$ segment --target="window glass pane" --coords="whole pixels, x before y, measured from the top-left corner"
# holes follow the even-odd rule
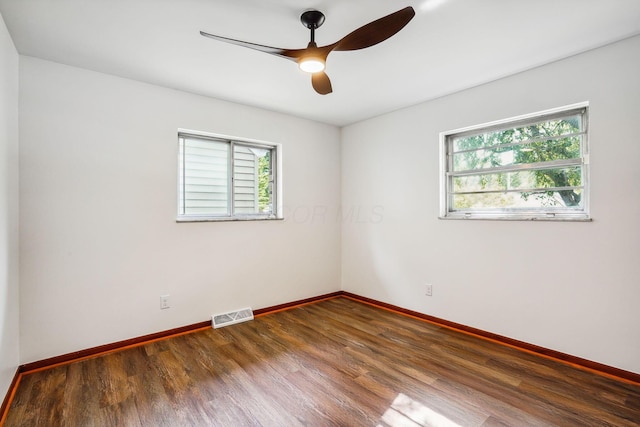
[[[233,173],[234,185],[234,212],[237,214],[248,214],[257,213],[257,157],[246,147],[234,145],[234,169]]]
[[[534,139],[555,137],[582,132],[582,119],[580,114],[570,116],[551,120],[546,120],[512,129],[508,129],[504,132],[511,134],[512,142],[524,141]]]
[[[481,169],[513,165],[559,160],[576,159],[582,157],[580,148],[581,136],[576,136],[525,143],[519,145],[499,146],[471,151],[465,151],[453,154],[453,170],[457,171]]]
[[[545,120],[523,126],[498,130],[489,132],[483,132],[473,135],[455,137],[452,144],[454,152],[506,144],[516,143],[530,140],[545,139],[582,132],[582,118],[580,114],[571,115],[571,116],[549,120]]]
[[[272,158],[273,150],[266,150],[263,155],[259,156],[258,163],[259,167],[258,172],[258,192],[259,212],[267,214],[274,214],[273,201],[273,182],[272,178],[275,174],[272,169],[273,165]]]
[[[575,167],[534,170],[526,170],[500,173],[488,174],[466,175],[452,178],[453,188],[453,192],[469,192],[518,190],[539,189],[561,187],[578,187],[582,186],[582,169],[579,165]]]
[[[228,195],[229,187],[228,183],[229,145],[224,141],[184,138],[182,150],[183,158],[182,173],[183,177],[182,184],[182,210],[184,215],[195,214],[227,215],[229,211]]]
[[[234,181],[234,213],[240,215],[245,214],[272,214],[272,197],[271,192],[272,188],[270,179],[271,175],[271,150],[263,148],[247,146],[236,144],[234,147],[234,169],[233,173]]]
[[[533,192],[493,192],[469,194],[456,194],[452,195],[452,210],[506,210],[536,210],[543,209],[552,212],[555,207],[562,210],[571,209],[581,210],[583,208],[582,201],[582,189],[570,189],[572,190],[552,191],[545,191],[541,190]]]

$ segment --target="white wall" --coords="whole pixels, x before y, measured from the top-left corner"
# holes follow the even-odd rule
[[[21,359],[23,363],[210,319],[210,314],[250,306],[256,309],[340,290],[340,222],[319,214],[337,210],[340,202],[340,131],[334,127],[271,112],[189,94],[27,57],[20,57],[20,185]],[[178,127],[280,143],[283,149],[285,221],[176,223]],[[159,295],[170,293],[171,309],[159,310]]]
[[[4,396],[15,374],[19,364],[18,259],[18,68],[19,57],[7,30],[4,21],[0,14],[0,402]]]
[[[638,137],[640,105],[640,36],[469,90],[346,127],[342,131],[342,155],[343,205],[371,209],[376,206],[384,213],[381,221],[346,221],[343,227],[342,270],[343,290],[630,371],[640,373],[640,191],[640,145]],[[593,223],[509,222],[438,220],[439,186],[439,132],[584,101],[590,101],[591,199]],[[433,283],[433,297],[424,296],[424,284]]]

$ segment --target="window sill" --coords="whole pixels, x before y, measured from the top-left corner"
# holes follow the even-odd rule
[[[180,217],[176,219],[176,223],[208,222],[235,222],[258,221],[273,221],[284,220],[284,218],[280,217],[249,216],[245,217]]]
[[[438,218],[442,220],[477,220],[500,221],[530,221],[573,222],[591,222],[594,220],[589,217],[568,217],[564,216],[544,217],[522,216],[484,216],[478,215],[472,216],[457,215],[455,216],[439,216]]]

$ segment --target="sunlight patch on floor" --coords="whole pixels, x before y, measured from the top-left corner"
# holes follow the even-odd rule
[[[414,400],[404,394],[400,393],[393,402],[389,408],[382,416],[381,422],[377,427],[450,427],[462,427],[441,414]]]

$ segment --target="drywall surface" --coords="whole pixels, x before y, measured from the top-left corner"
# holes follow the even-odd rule
[[[343,205],[360,207],[364,211],[378,210],[378,217],[343,223],[342,276],[344,290],[459,323],[638,373],[640,373],[640,220],[638,117],[640,113],[640,36],[459,93],[342,128],[342,155]],[[592,222],[554,222],[439,220],[439,133],[584,101],[590,102],[591,198]],[[433,284],[433,297],[425,296],[425,284]]]
[[[337,211],[340,201],[340,132],[336,127],[27,57],[20,58],[20,149],[21,234],[21,358],[24,363],[206,320],[213,314],[246,307],[261,308],[336,291],[340,288],[340,224],[331,213]],[[193,223],[176,223],[177,206],[178,128],[273,142],[282,145],[284,220]],[[160,295],[170,294],[170,309],[160,310]]]
[[[19,352],[18,249],[18,97],[19,57],[1,16],[0,17],[0,401],[2,400],[11,382],[19,364]]]

